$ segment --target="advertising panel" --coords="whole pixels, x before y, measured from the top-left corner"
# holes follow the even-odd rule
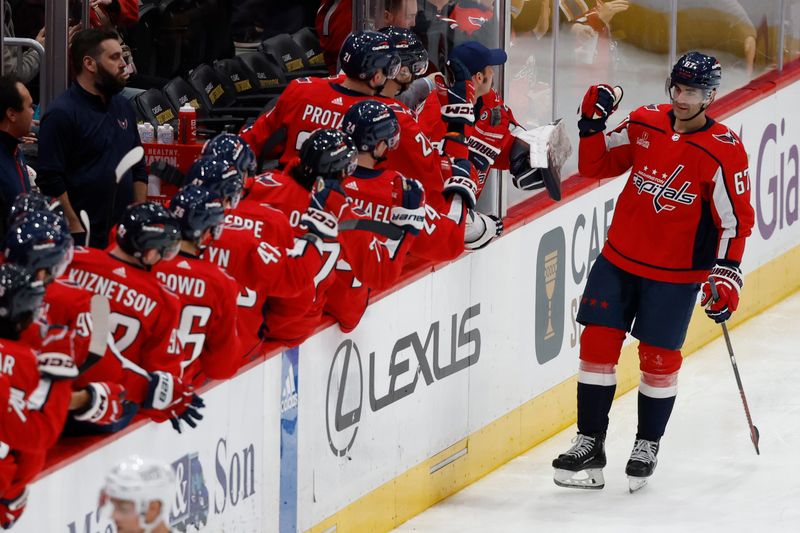
[[[133,454],[158,460],[171,466],[176,475],[175,495],[171,503],[170,526],[180,532],[201,530],[248,532],[277,531],[277,520],[278,464],[274,462],[272,471],[265,468],[265,435],[277,441],[280,420],[276,402],[281,394],[277,384],[280,375],[280,358],[274,358],[274,362],[268,362],[204,393],[206,408],[202,410],[204,417],[196,429],[185,429],[180,435],[168,423],[160,424],[149,423],[90,453],[39,480],[31,486],[27,509],[14,530],[34,532],[103,533],[115,531],[109,517],[98,508],[99,495],[105,475],[116,463]],[[265,415],[260,399],[264,394],[272,398],[270,414]],[[265,381],[266,368],[277,378]],[[265,433],[265,426],[272,429]]]

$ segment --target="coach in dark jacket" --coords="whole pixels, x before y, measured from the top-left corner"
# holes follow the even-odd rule
[[[32,98],[26,87],[13,75],[8,75],[0,77],[0,131],[0,236],[5,234],[8,211],[11,204],[19,193],[30,191],[30,181],[24,158],[19,148],[20,138],[30,132],[34,111]]]
[[[43,193],[58,198],[64,208],[70,230],[78,244],[85,241],[85,231],[79,219],[80,210],[86,210],[90,221],[92,247],[106,247],[109,231],[128,204],[146,199],[147,175],[142,161],[117,184],[114,171],[123,156],[134,147],[140,145],[133,108],[127,100],[119,94],[126,84],[127,75],[120,45],[116,33],[97,29],[88,29],[76,34],[71,44],[70,57],[77,74],[75,82],[49,106],[42,119],[39,134],[39,155],[37,183]]]

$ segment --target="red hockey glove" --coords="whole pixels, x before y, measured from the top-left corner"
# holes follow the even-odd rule
[[[618,107],[623,95],[623,90],[620,86],[612,87],[606,84],[591,86],[585,95],[579,110],[580,116],[578,123],[579,132],[583,135],[603,131],[606,129],[606,122],[608,118]]]
[[[301,217],[301,226],[305,227],[309,232],[318,236],[324,240],[335,240],[338,235],[338,221],[347,202],[347,197],[338,180],[328,180],[318,179],[312,192],[310,205],[306,212]]]
[[[0,526],[4,529],[11,529],[12,527],[18,520],[24,511],[27,501],[28,492],[26,487],[21,494],[13,498],[0,498]]]
[[[704,282],[701,289],[702,295],[700,305],[705,308],[706,315],[717,323],[722,323],[729,319],[738,306],[740,291],[743,285],[742,275],[741,271],[737,266],[717,265],[711,271],[709,278],[714,281],[718,295],[718,300],[713,298],[710,282]]]
[[[391,223],[414,235],[418,235],[424,226],[425,214],[424,188],[419,181],[397,175],[394,180],[392,197],[393,199],[393,206],[391,210]]]
[[[444,194],[452,193],[460,195],[468,208],[473,209],[476,203],[477,187],[472,175],[472,166],[468,159],[454,159],[451,169],[453,175],[445,181],[443,189]]]
[[[126,392],[123,386],[115,383],[105,382],[91,383],[86,389],[90,396],[89,405],[83,409],[74,413],[73,416],[75,420],[93,423],[99,425],[107,425],[118,421],[124,413],[123,405],[125,400]]]

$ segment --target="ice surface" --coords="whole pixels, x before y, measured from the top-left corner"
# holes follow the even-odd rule
[[[639,531],[658,532],[799,532],[800,528],[800,391],[797,380],[800,365],[800,293],[797,293],[731,331],[732,342],[753,418],[761,433],[761,456],[755,455],[724,341],[721,337],[685,360],[680,376],[677,402],[659,453],[659,464],[649,484],[636,494],[629,494],[624,468],[634,440],[636,425],[636,390],[616,400],[612,411],[607,446],[606,488],[598,492],[557,488],[552,481],[551,459],[568,448],[576,430],[574,425],[398,528],[398,532],[536,532],[585,531],[590,533]]]

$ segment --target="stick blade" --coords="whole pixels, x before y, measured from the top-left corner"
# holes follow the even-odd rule
[[[144,158],[144,149],[140,146],[136,146],[122,157],[115,170],[116,182],[119,183],[124,175],[134,166]]]
[[[760,438],[760,434],[758,429],[757,426],[753,425],[752,427],[751,436],[751,441],[752,441],[756,451],[757,455],[760,455],[759,442]]]

